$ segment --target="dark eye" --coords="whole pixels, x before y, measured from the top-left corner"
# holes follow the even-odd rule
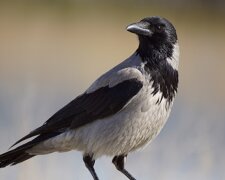
[[[157,33],[158,32],[162,32],[164,30],[164,26],[162,25],[157,25],[156,28]]]

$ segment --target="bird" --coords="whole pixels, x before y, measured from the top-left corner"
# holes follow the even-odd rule
[[[86,167],[94,180],[100,180],[94,168],[95,160],[102,156],[112,157],[112,162],[118,170],[130,180],[135,180],[134,176],[125,168],[125,161],[129,153],[145,147],[158,135],[168,119],[178,88],[179,45],[176,30],[172,23],[165,18],[158,16],[153,16],[144,18],[127,26],[126,30],[136,35],[139,43],[136,49],[132,55],[102,75],[89,86],[84,93],[78,96],[54,114],[41,126],[37,128],[19,140],[6,152],[0,155],[0,169],[9,165],[15,165],[38,155],[42,155],[57,152],[66,152],[72,150],[76,150],[83,153],[83,160]],[[27,139],[29,141],[19,146],[18,144]]]

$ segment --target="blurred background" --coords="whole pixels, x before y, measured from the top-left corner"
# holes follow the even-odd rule
[[[145,17],[157,15],[168,18],[176,27],[179,39],[181,54],[179,71],[180,75],[179,91],[169,120],[157,139],[149,146],[140,152],[133,153],[128,158],[126,167],[139,180],[221,180],[225,179],[225,37],[225,0],[219,0],[137,0],[112,1],[94,0],[17,0],[0,1],[0,153],[5,152],[15,141],[46,121],[51,115],[86,89],[98,76],[131,55],[137,48],[137,38],[132,34],[125,31],[126,26]],[[0,180],[87,180],[92,178],[82,162],[82,153],[74,151],[62,154],[56,153],[46,156],[39,156],[16,166],[0,169]],[[111,159],[107,157],[102,157],[95,166],[100,179],[114,180],[127,179],[117,171],[111,163]]]

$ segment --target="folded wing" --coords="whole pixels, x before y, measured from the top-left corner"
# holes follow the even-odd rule
[[[49,134],[59,134],[63,132],[68,129],[75,129],[82,126],[87,124],[114,114],[123,109],[124,106],[139,92],[143,85],[143,83],[138,76],[130,76],[134,78],[125,80],[124,77],[120,83],[110,82],[108,85],[101,87],[96,90],[91,92],[87,92],[79,96],[72,101],[56,113],[40,127],[31,132],[27,135],[16,142],[13,146],[17,144],[26,139],[30,138],[34,136],[41,136]],[[115,77],[113,77],[113,81],[117,81]]]

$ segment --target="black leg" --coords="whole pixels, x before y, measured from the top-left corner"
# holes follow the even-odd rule
[[[84,155],[83,158],[83,160],[87,168],[93,177],[94,180],[99,180],[99,179],[94,169],[94,166],[95,160],[93,160],[92,156],[88,155]]]
[[[115,156],[112,161],[116,168],[131,180],[135,180],[135,179],[124,167],[125,161],[125,157],[126,159],[127,155],[122,155],[118,156]]]

